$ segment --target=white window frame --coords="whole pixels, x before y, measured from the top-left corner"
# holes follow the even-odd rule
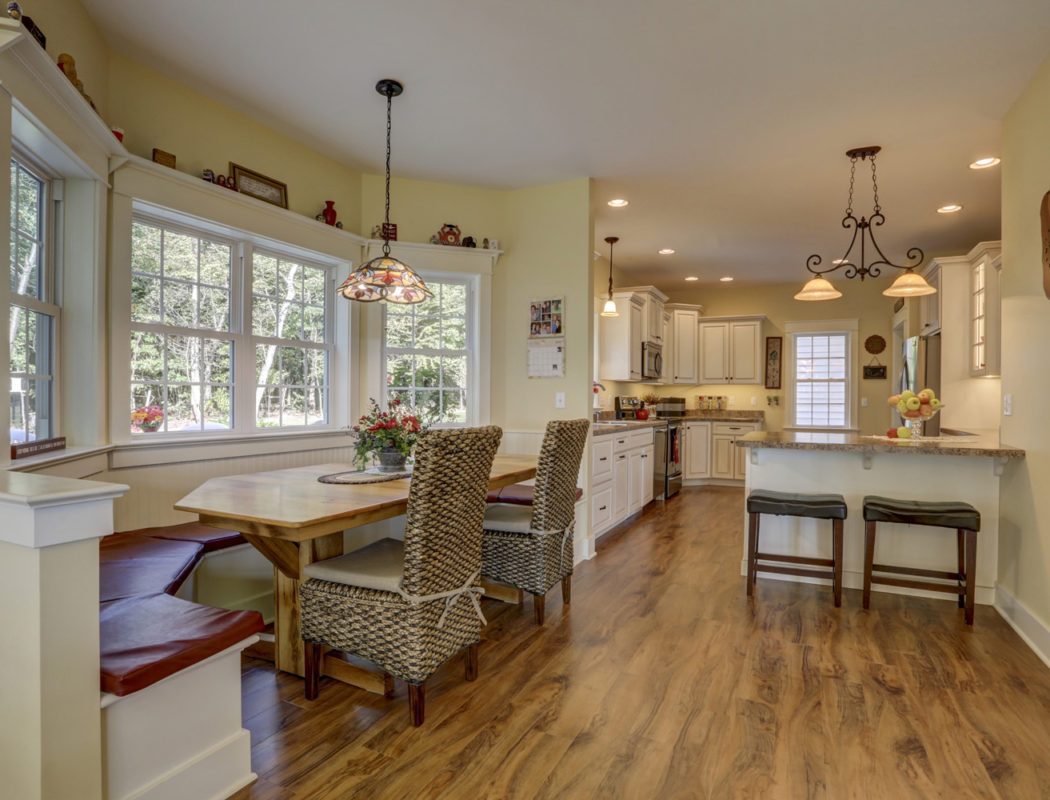
[[[423,276],[425,282],[450,283],[466,286],[466,350],[425,350],[421,354],[436,356],[455,354],[467,356],[467,379],[464,394],[467,404],[466,422],[461,423],[443,422],[430,426],[436,428],[475,427],[481,418],[481,394],[479,385],[481,381],[481,355],[479,346],[481,309],[479,299],[480,275],[466,273],[428,272]],[[389,400],[386,376],[387,354],[419,354],[419,350],[415,348],[388,348],[386,341],[386,326],[387,310],[384,302],[381,314],[379,380],[382,396],[380,401],[385,407]]]
[[[196,430],[144,433],[131,431],[129,420],[127,436],[133,441],[185,441],[199,437],[210,439],[267,436],[291,433],[333,432],[347,424],[344,413],[339,410],[344,394],[335,387],[346,382],[347,368],[337,356],[336,337],[340,331],[349,330],[349,315],[339,313],[334,301],[337,275],[346,268],[346,262],[326,258],[321,254],[223,225],[190,217],[177,211],[144,203],[132,202],[131,224],[137,222],[232,245],[230,296],[230,331],[131,322],[130,313],[125,321],[129,349],[130,334],[136,330],[224,339],[232,342],[231,410],[233,423],[228,430]],[[252,290],[249,264],[255,248],[265,254],[326,270],[326,340],[324,348],[328,353],[327,418],[326,424],[258,427],[255,418],[254,400],[256,392],[255,345],[272,341],[280,345],[313,347],[314,343],[254,336],[251,325]],[[126,399],[130,390],[130,381],[124,381],[123,392]],[[129,261],[127,272],[129,293],[132,273]]]
[[[812,431],[831,431],[842,432],[859,431],[858,391],[859,383],[859,319],[837,319],[833,320],[795,321],[786,322],[784,327],[789,346],[784,348],[785,368],[785,388],[787,397],[785,430]],[[847,423],[842,426],[805,426],[796,424],[795,403],[796,374],[795,367],[795,335],[819,335],[828,333],[839,333],[848,335],[847,358],[846,405]]]
[[[50,424],[47,439],[61,436],[60,397],[61,308],[60,303],[58,252],[57,238],[61,223],[63,182],[25,147],[13,140],[10,158],[43,183],[41,246],[39,280],[44,284],[43,299],[10,292],[9,303],[51,318],[50,351],[50,374],[40,373],[24,374],[25,381],[44,380],[49,381]],[[16,223],[10,219],[9,235],[13,237]],[[8,387],[13,373],[9,362]]]

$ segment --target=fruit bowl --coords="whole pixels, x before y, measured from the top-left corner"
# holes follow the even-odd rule
[[[943,403],[936,397],[934,391],[930,389],[924,389],[918,393],[907,390],[897,395],[893,395],[888,398],[888,403],[898,411],[905,426],[897,428],[890,428],[887,432],[887,436],[891,438],[919,438],[921,434],[921,422],[935,417],[943,407]]]

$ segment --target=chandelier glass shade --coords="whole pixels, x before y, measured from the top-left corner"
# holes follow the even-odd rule
[[[609,244],[610,252],[609,264],[610,262],[608,289],[608,296],[601,312],[601,316],[606,317],[615,317],[619,316],[618,311],[613,296],[613,245],[618,241],[618,237],[611,236],[605,238],[605,242]]]
[[[346,299],[367,302],[383,301],[400,304],[412,304],[422,302],[433,295],[422,279],[410,266],[390,255],[390,208],[391,116],[392,98],[403,93],[403,85],[394,79],[382,79],[376,85],[376,91],[387,98],[386,164],[385,223],[382,228],[384,238],[381,256],[374,258],[355,269],[339,287],[336,292]]]
[[[806,269],[814,276],[794,298],[805,301],[834,299],[843,296],[824,276],[843,268],[846,279],[858,277],[863,281],[867,277],[879,277],[883,266],[904,271],[883,294],[896,297],[918,296],[937,292],[914,269],[923,263],[924,252],[918,247],[911,247],[906,254],[907,264],[898,264],[890,261],[883,253],[874,235],[873,228],[883,226],[885,219],[879,201],[876,171],[876,155],[882,149],[878,145],[847,150],[851,165],[848,203],[841,224],[843,228],[851,231],[851,239],[843,256],[833,261],[830,267],[821,270],[822,258],[819,254],[810,255],[806,262]],[[856,164],[858,160],[870,160],[874,203],[871,217],[856,217],[853,210],[853,199]],[[869,249],[875,260],[868,262]]]

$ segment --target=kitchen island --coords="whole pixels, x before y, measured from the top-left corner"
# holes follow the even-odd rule
[[[977,431],[970,434],[906,440],[842,433],[769,431],[752,433],[737,439],[735,446],[748,449],[745,488],[792,492],[842,494],[850,511],[844,527],[844,586],[862,589],[864,554],[863,496],[872,495],[923,501],[966,501],[981,513],[981,531],[978,536],[977,603],[993,604],[998,559],[999,479],[1006,460],[1024,458],[1024,450],[1001,443],[997,431]],[[879,523],[876,561],[937,570],[952,570],[957,556],[955,535],[946,529]],[[804,556],[829,556],[831,549],[829,524],[807,518],[762,516],[761,529],[762,551]],[[944,598],[943,594],[879,585],[874,590]],[[741,574],[746,574],[747,516],[742,524]],[[776,576],[789,580],[817,582],[807,578]]]

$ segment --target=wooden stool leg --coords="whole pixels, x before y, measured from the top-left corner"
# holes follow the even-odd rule
[[[872,570],[874,558],[876,531],[876,521],[866,521],[865,526],[865,560],[863,590],[863,600],[862,604],[864,609],[869,609],[871,588]]]
[[[304,646],[305,698],[312,701],[318,696],[321,658],[321,645],[304,640]]]
[[[977,533],[973,531],[966,531],[965,553],[966,557],[966,576],[965,621],[967,625],[973,625],[974,617],[976,579]]]
[[[756,571],[757,562],[756,555],[758,551],[759,529],[759,513],[749,513],[749,520],[748,537],[747,570],[747,581],[746,592],[747,596],[753,596],[756,579]]]
[[[412,724],[416,727],[423,725],[424,719],[425,691],[425,682],[418,685],[408,684],[409,707]]]
[[[842,594],[843,560],[843,533],[844,521],[836,518],[833,522],[833,558],[834,562],[833,571],[833,584],[834,606],[841,608]]]
[[[957,599],[959,608],[965,608],[965,603],[964,593],[965,591],[965,582],[964,577],[966,573],[965,554],[965,530],[959,529],[957,533],[958,571],[959,576],[958,583],[959,593]]]
[[[464,651],[465,661],[465,679],[468,681],[473,681],[477,679],[478,675],[478,646],[475,644],[470,646]]]
[[[571,574],[562,579],[561,584],[561,588],[563,604],[568,606],[571,602],[571,581],[572,577]]]
[[[545,596],[534,594],[533,597],[533,604],[536,624],[542,626],[545,620]]]

